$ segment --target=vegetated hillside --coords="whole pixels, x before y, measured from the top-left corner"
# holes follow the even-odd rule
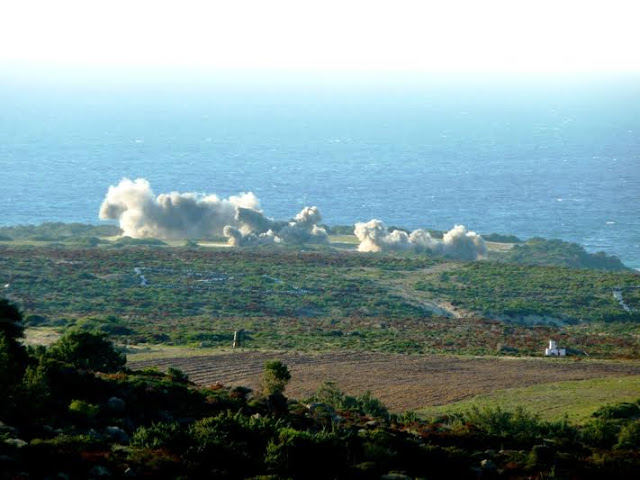
[[[485,262],[463,262],[412,254],[366,254],[328,249],[309,251],[281,248],[225,249],[146,247],[96,248],[0,246],[0,268],[4,293],[23,307],[30,325],[98,327],[126,342],[161,342],[199,346],[230,346],[234,330],[247,330],[246,347],[255,348],[323,350],[342,349],[413,353],[447,351],[469,353],[505,353],[538,354],[549,338],[560,337],[567,347],[597,355],[616,356],[638,356],[640,277],[632,272],[608,272],[536,266],[527,267]],[[552,324],[533,328],[516,324],[538,318]],[[614,288],[627,308],[614,295]]]
[[[487,262],[466,263],[451,271],[429,276],[417,282],[414,288],[427,292],[435,298],[449,298],[454,306],[476,313],[484,317],[526,322],[528,317],[542,317],[536,323],[624,322],[640,322],[640,275],[633,273],[616,273],[545,266],[528,266]],[[624,291],[623,300],[629,303],[629,310],[625,309],[613,293],[617,289]]]
[[[506,252],[495,256],[497,260],[508,263],[514,263],[528,265],[552,265],[565,267],[615,271],[630,270],[615,256],[609,255],[604,252],[588,253],[581,245],[556,239],[548,240],[539,237],[535,237],[523,243],[517,243]]]
[[[134,372],[124,369],[121,356],[102,335],[72,330],[49,348],[25,350],[19,343],[19,316],[4,301],[0,305],[0,452],[0,474],[1,478],[224,478],[358,479],[403,478],[466,479],[577,478],[633,478],[640,468],[637,451],[640,446],[640,403],[631,402],[601,407],[584,425],[574,425],[567,421],[544,421],[526,410],[476,409],[422,421],[413,414],[391,415],[384,404],[367,392],[352,396],[328,382],[305,400],[287,399],[285,390],[291,376],[287,366],[276,359],[265,363],[259,391],[218,384],[197,388],[180,369],[170,368],[166,374],[153,370]]]
[[[6,226],[0,227],[0,241],[24,240],[28,240],[44,242],[60,242],[87,243],[89,239],[93,239],[98,240],[98,237],[102,237],[120,235],[121,229],[114,225],[93,225],[78,223],[48,222],[38,225],[30,225]]]
[[[618,258],[605,252],[589,253],[580,245],[556,239],[549,240],[538,237],[531,238],[525,242],[513,235],[494,233],[482,234],[485,240],[504,247],[490,252],[491,259],[503,262],[530,265],[545,265],[602,270],[617,271],[629,270]],[[136,239],[128,237],[115,238],[123,232],[115,225],[92,225],[77,223],[48,222],[38,225],[29,225],[0,227],[0,243],[28,244],[78,247],[117,247],[139,245],[163,246],[167,244],[159,239],[149,238]],[[323,225],[327,232],[333,236],[332,246],[337,249],[352,248],[358,241],[354,234],[354,225],[341,225],[333,226]],[[227,239],[222,236],[211,236],[200,240],[226,243]],[[442,239],[443,231],[427,229],[433,238]],[[198,242],[192,239],[181,242],[182,246],[196,247]],[[389,226],[389,230],[397,229],[409,233],[409,230],[399,227]],[[318,246],[307,246],[314,249]],[[175,246],[176,241],[170,243]]]

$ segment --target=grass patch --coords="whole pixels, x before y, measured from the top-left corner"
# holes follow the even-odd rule
[[[153,345],[146,345],[126,346],[126,352],[127,360],[131,362],[142,361],[159,360],[167,358],[187,358],[203,356],[209,356],[215,354],[219,354],[223,352],[232,352],[231,348],[226,349],[204,348],[193,348],[181,346]]]
[[[53,327],[33,327],[25,329],[24,344],[34,346],[42,345],[47,347],[57,340],[61,335],[58,329]]]
[[[622,402],[632,402],[640,399],[640,376],[623,376],[575,381],[569,381],[541,384],[528,387],[498,390],[488,394],[484,394],[465,400],[447,405],[423,408],[417,411],[418,415],[425,417],[431,417],[446,414],[462,412],[467,410],[474,406],[481,408],[490,407],[499,407],[505,410],[513,411],[520,406],[531,412],[537,414],[544,420],[560,420],[566,415],[571,422],[581,423],[590,418],[593,413],[604,404]]]

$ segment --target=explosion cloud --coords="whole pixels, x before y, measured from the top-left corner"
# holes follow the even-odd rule
[[[329,241],[326,231],[317,224],[322,220],[318,207],[306,207],[291,221],[277,221],[266,217],[260,209],[260,202],[253,193],[242,193],[224,200],[215,195],[173,192],[166,194],[155,195],[148,181],[140,178],[134,181],[124,178],[118,185],[110,187],[100,209],[99,218],[104,219],[117,220],[124,235],[134,238],[152,237],[162,239],[197,239],[223,234],[231,245],[238,246],[261,243],[323,243]]]
[[[124,235],[134,238],[152,237],[163,239],[201,238],[209,236],[222,234],[226,225],[235,224],[236,208],[245,208],[255,210],[260,208],[259,199],[252,193],[244,193],[221,200],[217,195],[204,195],[193,193],[183,193],[173,192],[156,196],[147,180],[143,179],[130,180],[125,178],[117,186],[111,186],[100,208],[99,218],[117,220]]]
[[[148,181],[140,178],[133,181],[125,178],[117,185],[110,187],[100,209],[100,219],[117,220],[124,235],[136,238],[152,237],[162,239],[197,239],[220,235],[224,235],[230,245],[239,246],[279,243],[284,244],[328,243],[327,231],[320,224],[322,217],[318,208],[314,206],[304,208],[290,221],[281,221],[268,218],[260,209],[260,202],[253,193],[244,193],[224,199],[212,194],[182,193],[177,192],[155,195]],[[460,259],[475,260],[486,256],[486,246],[482,237],[460,225],[445,233],[442,240],[434,239],[427,230],[416,230],[410,233],[396,229],[389,231],[381,220],[372,220],[365,223],[356,223],[354,231],[360,242],[358,250],[362,252],[377,252],[387,250],[413,250],[419,252],[425,251]]]
[[[289,222],[275,221],[267,218],[260,212],[239,208],[235,217],[239,228],[225,228],[224,234],[228,239],[229,244],[238,246],[252,244],[279,243],[293,244],[316,243],[328,243],[328,236],[326,230],[318,224],[322,219],[319,209],[314,207],[306,207]]]
[[[432,238],[429,232],[425,230],[416,230],[408,234],[401,230],[388,230],[382,221],[374,219],[368,222],[356,223],[354,233],[360,241],[358,251],[365,252],[378,252],[388,250],[405,250],[428,251],[434,254],[447,256],[460,259],[475,260],[485,257],[487,252],[484,239],[474,232],[468,231],[463,225],[457,225],[451,230],[444,234],[442,241]]]
[[[487,250],[484,239],[479,235],[474,232],[468,230],[462,225],[457,225],[452,229],[443,235],[444,254],[456,258],[468,260],[477,260],[486,256]]]

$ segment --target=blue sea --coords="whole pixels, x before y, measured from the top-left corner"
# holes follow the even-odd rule
[[[32,224],[53,221],[98,223],[98,209],[108,187],[124,177],[148,179],[156,193],[172,191],[214,193],[224,197],[249,190],[257,195],[267,216],[288,219],[306,205],[318,205],[327,224],[349,224],[378,217],[388,225],[444,229],[460,223],[480,233],[509,233],[525,239],[536,236],[574,241],[591,250],[618,255],[628,265],[640,269],[640,76],[493,79],[409,77],[369,78],[364,75],[344,81],[308,76],[278,78],[206,76],[170,78],[147,76],[131,82],[115,77],[76,79],[5,75],[0,80],[0,225]]]

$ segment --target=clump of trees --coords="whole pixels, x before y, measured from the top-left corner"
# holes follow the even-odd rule
[[[106,333],[86,331],[77,328],[67,332],[47,350],[47,356],[65,363],[68,363],[79,369],[111,373],[122,369],[126,362],[126,356],[114,348],[113,344],[108,340]]]

